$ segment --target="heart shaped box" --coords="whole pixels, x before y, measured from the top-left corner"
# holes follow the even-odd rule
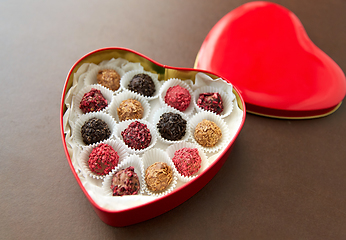
[[[210,31],[202,44],[195,63],[195,68],[207,70],[224,77],[237,86],[245,101],[248,112],[271,117],[300,119],[301,118],[314,118],[328,115],[337,110],[346,94],[346,82],[344,73],[336,63],[310,40],[297,16],[287,9],[277,4],[263,1],[256,1],[244,4],[230,12],[220,19]]]
[[[145,71],[156,72],[159,76],[159,80],[166,80],[172,78],[178,78],[183,80],[188,79],[193,79],[196,74],[201,72],[216,80],[221,77],[208,71],[185,68],[176,68],[160,64],[141,54],[129,49],[121,48],[104,48],[93,51],[87,54],[78,60],[69,71],[63,90],[61,103],[60,116],[61,133],[63,145],[68,162],[75,177],[80,187],[91,204],[93,208],[102,221],[109,225],[119,227],[134,224],[155,217],[168,211],[179,205],[194,195],[211,180],[223,165],[230,153],[236,139],[245,121],[246,111],[244,101],[236,87],[234,85],[232,91],[236,98],[235,100],[238,106],[243,112],[239,126],[235,133],[225,148],[211,164],[199,175],[183,185],[175,189],[170,193],[141,205],[122,210],[110,210],[100,206],[94,200],[83,185],[71,160],[72,151],[67,146],[65,136],[64,122],[63,117],[67,109],[65,105],[66,96],[73,83],[74,75],[81,66],[85,63],[91,63],[98,64],[105,60],[109,60],[113,58],[122,58],[132,62],[140,63],[144,68]]]

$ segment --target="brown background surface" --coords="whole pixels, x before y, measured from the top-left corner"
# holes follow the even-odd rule
[[[65,156],[60,136],[59,113],[61,94],[66,76],[71,66],[83,55],[98,48],[113,46],[130,48],[166,65],[181,67],[192,67],[197,53],[205,37],[214,24],[223,16],[247,1],[190,1],[186,0],[168,1],[95,1],[2,0],[0,4],[0,76],[1,80],[0,149],[0,239],[231,239],[346,239],[346,104],[342,104],[338,111],[327,117],[313,120],[278,120],[248,114],[243,128],[228,159],[217,175],[198,193],[180,206],[156,218],[124,228],[114,228],[103,223],[97,216],[75,180]],[[346,71],[346,0],[279,0],[274,1],[288,8],[298,16],[312,41]]]

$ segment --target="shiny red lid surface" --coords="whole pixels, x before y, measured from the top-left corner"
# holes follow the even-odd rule
[[[327,115],[336,110],[345,96],[346,90],[346,82],[344,73],[336,63],[310,40],[298,18],[289,10],[277,4],[259,1],[245,4],[228,13],[212,28],[202,45],[197,58],[195,67],[199,69],[205,69],[220,75],[229,80],[239,89],[246,103],[247,109],[251,112],[277,117],[295,117],[300,118]]]

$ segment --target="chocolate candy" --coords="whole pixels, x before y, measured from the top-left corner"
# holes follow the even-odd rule
[[[195,139],[198,143],[204,147],[211,147],[215,146],[222,136],[222,134],[221,130],[214,122],[204,119],[204,120],[197,124],[194,134]]]
[[[153,96],[156,90],[155,87],[155,85],[152,79],[149,75],[145,74],[138,74],[133,77],[128,86],[128,89],[148,97]]]
[[[167,91],[164,99],[165,103],[174,108],[179,110],[180,111],[185,111],[188,107],[190,104],[191,100],[191,96],[188,90],[178,85],[175,86],[171,87],[167,90]]]
[[[165,190],[169,185],[172,181],[173,175],[172,168],[165,163],[161,162],[155,162],[155,163],[151,165],[146,169],[145,178],[145,179],[148,189],[154,192],[159,192]]]
[[[111,133],[107,124],[107,123],[100,119],[96,118],[92,118],[85,122],[81,128],[81,135],[83,139],[83,142],[88,145],[91,144],[104,140],[110,137]]]
[[[219,115],[223,110],[223,102],[220,94],[216,92],[212,93],[201,93],[197,101],[197,105],[201,108],[215,113]]]
[[[120,85],[120,81],[121,77],[120,76],[115,70],[111,69],[102,69],[104,70],[100,70],[97,75],[97,83],[103,86],[108,88],[113,91],[115,91],[119,89]]]
[[[120,121],[136,119],[140,119],[143,117],[144,109],[141,103],[138,101],[134,99],[129,99],[122,101],[117,109],[119,120]]]
[[[129,167],[116,172],[113,176],[112,180],[111,187],[113,194],[113,196],[134,195],[138,194],[140,188],[140,184],[138,176],[134,171],[134,167],[131,166]]]
[[[102,94],[100,90],[93,88],[90,91],[84,94],[81,100],[79,107],[81,109],[83,113],[94,112],[99,111],[103,109],[108,105],[107,101]]]
[[[119,157],[116,151],[109,145],[104,143],[100,143],[97,147],[93,148],[93,149],[89,156],[88,162],[90,170],[95,173],[99,175],[105,175],[107,174],[118,165],[119,159]]]
[[[177,170],[181,175],[189,177],[190,176],[198,172],[198,171],[201,167],[201,157],[199,156],[198,149],[196,148],[183,148],[176,151],[175,150],[174,156],[172,160]]]
[[[152,138],[150,132],[150,130],[148,129],[146,124],[143,124],[138,121],[133,121],[135,122],[130,123],[128,127],[120,133],[122,134],[123,140],[127,146],[134,149],[139,150],[147,148],[150,144]]]
[[[160,118],[159,122],[157,123],[157,127],[160,134],[163,138],[169,140],[174,141],[182,139],[184,136],[186,131],[186,127],[187,121],[181,117],[181,115],[175,113],[169,112],[161,115]]]

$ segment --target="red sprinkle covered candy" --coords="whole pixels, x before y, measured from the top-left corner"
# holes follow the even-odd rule
[[[220,94],[216,92],[212,93],[202,93],[199,95],[199,99],[197,101],[197,105],[201,108],[205,110],[211,111],[219,115],[223,110],[223,102]]]
[[[183,148],[176,151],[175,150],[174,156],[171,161],[173,161],[175,166],[180,174],[188,177],[196,173],[197,173],[201,166],[201,157],[199,156],[198,149],[196,148]]]
[[[180,111],[185,111],[188,107],[190,104],[191,100],[191,96],[188,90],[178,85],[177,85],[173,87],[170,87],[167,91],[164,99],[167,104],[172,107],[179,110]]]
[[[150,132],[150,130],[148,129],[146,124],[143,124],[138,121],[134,121],[124,130],[121,133],[123,140],[127,146],[134,149],[139,150],[147,148],[150,144],[152,138]]]
[[[79,108],[81,109],[83,113],[94,112],[99,111],[103,109],[108,105],[107,101],[102,94],[100,90],[92,88],[91,90],[83,95]]]
[[[140,188],[140,183],[138,177],[138,176],[134,171],[134,167],[131,166],[129,167],[116,172],[113,176],[111,187],[113,194],[113,196],[134,195],[138,194],[138,192]]]
[[[102,143],[101,142],[98,146],[93,149],[89,156],[89,160],[88,161],[90,170],[95,173],[99,175],[105,175],[107,174],[118,165],[119,159],[119,157],[117,153],[110,145]]]

